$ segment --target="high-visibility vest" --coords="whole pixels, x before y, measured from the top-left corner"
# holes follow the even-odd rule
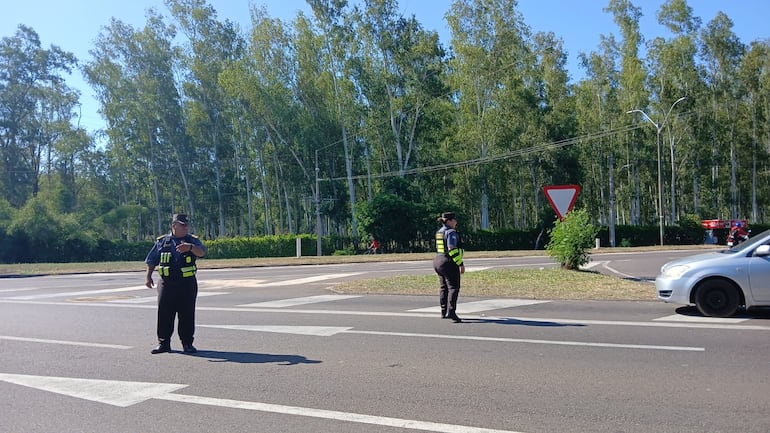
[[[174,247],[172,240],[172,235],[168,235],[158,238],[159,242],[163,238],[163,244],[160,251],[160,259],[158,268],[158,272],[161,277],[169,278],[175,276],[180,276],[184,278],[195,276],[197,269],[195,264],[196,256],[191,252],[181,253],[182,263],[178,263],[173,260],[173,255],[172,250]]]
[[[442,254],[449,257],[459,266],[463,266],[463,250],[458,244],[458,247],[451,250],[448,249],[446,240],[449,233],[456,231],[454,229],[442,227],[439,231],[436,232],[435,237],[437,254]]]

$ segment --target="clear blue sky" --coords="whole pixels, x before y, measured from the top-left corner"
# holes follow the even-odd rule
[[[0,37],[11,37],[19,24],[29,25],[38,33],[44,48],[54,45],[73,53],[82,63],[91,59],[88,52],[101,27],[107,25],[112,16],[136,27],[142,27],[145,21],[145,10],[152,6],[165,15],[167,11],[162,0],[21,0],[4,2],[0,9]],[[602,11],[609,0],[519,0],[519,8],[527,25],[534,31],[552,31],[563,40],[569,56],[569,68],[574,81],[584,75],[578,66],[577,57],[581,52],[586,53],[597,50],[601,35],[618,34],[618,30],[610,15]],[[706,25],[720,11],[726,13],[734,23],[733,31],[745,45],[757,39],[770,39],[770,0],[688,0],[689,4]],[[264,5],[270,16],[291,21],[301,9],[310,15],[310,10],[305,0],[209,0],[221,19],[229,19],[240,24],[243,30],[250,28],[249,4]],[[425,28],[436,30],[447,45],[449,41],[449,32],[444,16],[451,4],[451,0],[398,0],[404,16],[414,14]],[[68,79],[69,85],[80,90],[83,109],[81,124],[90,131],[104,127],[91,91],[78,72]],[[642,11],[641,32],[647,41],[659,36],[668,36],[657,22],[655,17],[662,0],[633,0]]]

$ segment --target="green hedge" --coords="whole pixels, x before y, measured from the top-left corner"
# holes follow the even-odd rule
[[[205,242],[208,252],[208,257],[218,259],[272,257],[296,257],[296,239],[301,238],[301,256],[315,256],[317,252],[316,236],[302,234],[300,235],[278,235],[258,237],[232,238],[214,240]],[[332,248],[329,240],[323,239],[322,250],[324,254],[330,253]]]
[[[58,242],[45,242],[22,236],[10,236],[0,231],[0,263],[86,262],[123,261],[143,261],[153,244],[152,240],[133,242],[118,240],[96,240],[74,237]],[[296,239],[301,238],[301,255],[306,256],[316,256],[316,237],[308,234],[288,235],[203,240],[209,251],[208,258],[220,259],[270,257],[292,257],[296,255]],[[524,250],[543,249],[549,240],[547,230],[533,229],[529,230],[513,230],[462,232],[464,247],[467,251]],[[659,226],[630,226],[618,225],[615,229],[616,246],[647,246],[659,244]],[[697,224],[684,224],[677,226],[665,226],[664,243],[668,245],[691,245],[704,243],[705,230]],[[357,242],[351,238],[331,236],[323,238],[322,255],[359,253],[366,249],[367,242]],[[434,251],[433,233],[427,233],[409,244],[410,251],[397,250],[383,242],[383,252],[419,252]],[[610,246],[608,227],[602,227],[597,235],[603,247]],[[719,244],[725,245],[728,229],[713,230]],[[770,226],[757,224],[750,227],[752,234],[759,234]]]

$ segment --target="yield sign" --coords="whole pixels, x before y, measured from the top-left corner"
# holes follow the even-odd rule
[[[556,185],[554,186],[544,186],[543,190],[546,197],[555,211],[560,220],[563,220],[572,208],[580,191],[580,185]]]

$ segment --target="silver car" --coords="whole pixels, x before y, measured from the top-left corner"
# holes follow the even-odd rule
[[[767,230],[732,248],[688,257],[669,262],[662,266],[660,275],[656,279],[657,298],[665,302],[681,304],[694,304],[704,316],[725,317],[733,316],[740,306],[747,308],[766,306],[770,306],[770,230]]]

